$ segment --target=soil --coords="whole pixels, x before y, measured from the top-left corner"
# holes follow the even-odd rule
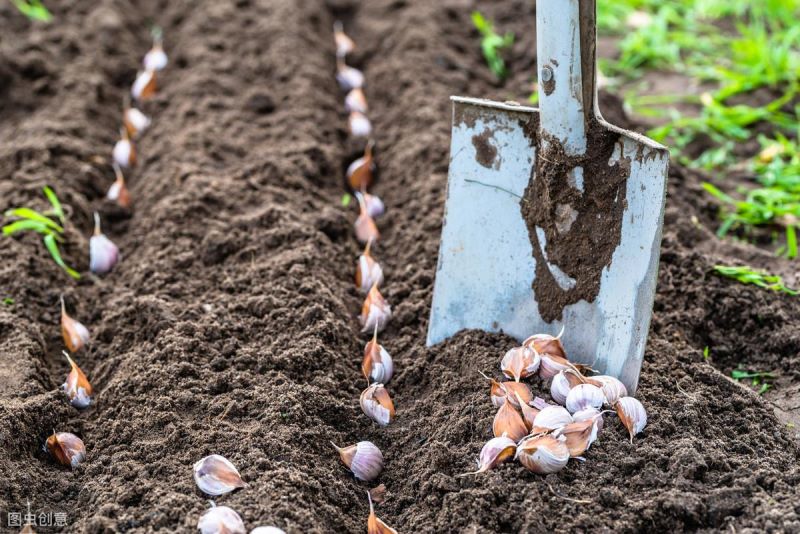
[[[533,1],[509,0],[480,4],[487,15],[519,36],[509,57],[510,80],[498,85],[484,66],[469,17],[475,3],[468,0],[336,0],[138,1],[132,4],[48,1],[57,22],[46,26],[30,24],[7,3],[0,3],[0,210],[23,204],[44,209],[40,187],[49,183],[69,208],[67,259],[85,271],[92,210],[102,212],[106,234],[119,244],[124,259],[110,275],[71,281],[54,265],[35,236],[0,239],[0,298],[15,299],[0,308],[0,524],[6,531],[7,511],[66,512],[69,532],[191,532],[208,504],[193,482],[191,464],[208,453],[222,454],[238,466],[249,487],[215,500],[238,511],[249,528],[273,523],[289,532],[363,532],[368,511],[364,485],[349,476],[332,447],[369,438],[385,452],[387,497],[376,513],[401,532],[684,531],[800,531],[799,457],[797,430],[777,418],[771,400],[726,377],[737,366],[776,372],[775,391],[790,391],[800,380],[800,299],[733,283],[709,273],[715,263],[744,262],[783,274],[797,284],[793,264],[750,245],[714,238],[715,207],[701,191],[698,176],[672,166],[657,297],[638,395],[650,413],[647,429],[632,443],[612,415],[584,462],[572,461],[565,470],[542,478],[510,462],[482,476],[464,478],[490,434],[493,409],[480,370],[496,373],[500,356],[515,343],[508,337],[469,330],[432,349],[424,346],[446,183],[451,93],[522,101],[528,95],[534,62]],[[384,430],[370,423],[359,410],[361,350],[366,339],[357,335],[361,299],[351,279],[359,249],[350,234],[356,210],[341,206],[342,168],[361,148],[347,140],[342,98],[336,87],[332,24],[338,16],[359,47],[351,62],[364,69],[382,176],[375,189],[389,209],[379,222],[383,239],[373,251],[386,270],[384,293],[395,313],[381,340],[394,357],[396,373],[389,385],[398,419]],[[170,59],[157,98],[145,107],[155,121],[139,142],[140,166],[128,177],[134,208],[126,213],[101,200],[114,175],[106,162],[117,133],[122,99],[149,44],[148,25],[162,25]],[[69,406],[59,388],[68,371],[58,330],[59,294],[92,334],[92,347],[76,356],[97,391],[95,405],[81,413]],[[87,461],[74,471],[59,467],[40,448],[53,429],[77,433],[87,443]],[[608,121],[626,127],[618,98],[602,94],[601,107]]]

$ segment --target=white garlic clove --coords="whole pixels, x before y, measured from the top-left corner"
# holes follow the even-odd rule
[[[355,194],[359,204],[359,215],[354,224],[355,233],[358,241],[364,244],[377,241],[380,236],[380,234],[371,215],[369,214],[364,195],[357,191]]]
[[[393,374],[393,361],[390,355],[383,346],[377,342],[377,335],[378,329],[376,323],[373,338],[366,344],[362,364],[362,371],[368,382],[372,381],[384,384],[388,383]]]
[[[566,375],[565,371],[559,371],[552,379],[550,387],[550,393],[553,400],[557,403],[563,406],[566,402],[567,395],[572,387]]]
[[[553,378],[557,374],[562,371],[571,370],[569,369],[575,370],[574,366],[565,358],[545,353],[540,353],[541,361],[539,371],[539,376],[543,379]]]
[[[606,375],[591,376],[591,381],[600,387],[604,395],[608,405],[613,406],[620,398],[628,396],[627,389],[623,383],[615,377]]]
[[[61,464],[75,469],[79,464],[85,460],[86,450],[83,441],[77,436],[71,433],[65,432],[61,432],[57,433],[55,432],[46,439],[46,450]]]
[[[340,455],[342,461],[351,471],[357,479],[367,482],[372,481],[380,475],[384,465],[384,461],[382,453],[372,442],[366,441],[362,441],[348,447],[340,448],[332,443]]]
[[[635,398],[626,396],[619,399],[614,406],[617,414],[630,434],[630,441],[633,442],[633,437],[644,429],[647,423],[647,415],[644,406]]]
[[[548,435],[540,435],[527,438],[519,444],[515,457],[525,467],[534,473],[543,474],[555,473],[565,467],[570,457],[570,452],[563,439],[555,438]]]
[[[115,202],[120,206],[127,209],[130,205],[130,195],[125,182],[124,176],[119,165],[114,161],[112,165],[114,169],[116,178],[114,183],[110,186],[106,196],[107,199]]]
[[[115,144],[112,151],[113,162],[122,168],[127,168],[136,164],[136,151],[134,146],[128,135],[127,130],[123,128],[121,132],[121,137]]]
[[[373,156],[374,141],[370,139],[365,147],[364,156],[357,159],[350,164],[347,169],[346,174],[350,188],[355,191],[365,191],[371,186],[374,179],[374,173],[376,168]]]
[[[154,71],[159,71],[164,69],[168,63],[168,58],[161,44],[157,43],[146,53],[143,59],[143,65],[145,70]]]
[[[125,127],[130,137],[135,137],[145,131],[151,125],[151,120],[142,112],[138,108],[129,107],[124,111],[123,122]]]
[[[157,87],[156,76],[154,70],[144,70],[146,71],[139,72],[131,88],[131,95],[135,100],[140,101],[146,100],[150,98],[155,94]]]
[[[498,408],[502,407],[507,395],[511,393],[510,401],[515,408],[519,408],[518,401],[515,393],[526,403],[531,402],[532,394],[528,386],[525,383],[508,381],[500,383],[484,374],[480,370],[479,373],[491,383],[490,394],[491,401],[494,406]]]
[[[246,486],[235,466],[228,460],[220,455],[215,454],[204,457],[193,465],[195,481],[200,490],[209,495],[217,496],[222,495]]]
[[[548,403],[542,398],[537,396],[531,401],[530,402],[531,406],[540,410],[541,410],[549,406],[551,406],[552,405]]]
[[[350,133],[353,137],[368,137],[372,131],[372,124],[368,117],[363,113],[356,111],[351,111],[348,117],[348,125]]]
[[[70,352],[74,353],[78,351],[89,342],[90,336],[88,329],[81,323],[74,319],[66,313],[65,303],[62,295],[60,300],[61,306],[61,324],[62,336],[65,344]]]
[[[371,241],[367,243],[363,253],[358,259],[355,278],[356,286],[362,293],[367,293],[373,286],[377,286],[384,282],[384,278],[383,271],[381,266],[370,254]]]
[[[608,412],[603,412],[595,408],[590,407],[583,410],[578,411],[573,414],[573,419],[575,422],[579,422],[587,420],[594,420],[597,425],[597,429],[598,431],[602,430],[604,423],[603,414]]]
[[[348,113],[354,111],[364,114],[368,111],[368,104],[364,93],[361,88],[356,88],[347,93],[345,100],[345,108]]]
[[[250,534],[286,534],[285,531],[279,528],[271,526],[261,526],[257,527],[250,531]]]
[[[504,356],[501,362],[501,370],[507,377],[518,381],[523,378],[533,375],[538,369],[540,365],[540,356],[534,350],[527,347],[522,346],[510,349]]]
[[[464,476],[481,473],[493,468],[514,456],[517,446],[515,442],[510,438],[506,436],[500,436],[489,440],[482,448],[478,462],[478,470],[473,472],[465,473],[457,476]]]
[[[534,433],[555,430],[573,422],[573,419],[569,412],[563,407],[554,405],[548,405],[537,414],[533,422],[533,427],[531,431]]]
[[[334,40],[336,47],[336,54],[337,58],[342,59],[349,53],[351,53],[355,48],[355,42],[348,36],[347,36],[343,30],[343,26],[341,21],[334,21]]]
[[[91,403],[93,390],[91,385],[83,372],[72,359],[66,351],[62,351],[71,366],[71,370],[65,382],[62,386],[69,400],[71,405],[79,409],[87,408]]]
[[[348,66],[341,61],[339,61],[337,69],[336,78],[342,90],[347,92],[357,88],[362,88],[365,80],[363,73],[358,69]]]
[[[362,325],[362,333],[376,330],[380,333],[391,318],[391,307],[379,292],[377,285],[373,285],[368,294],[362,306],[360,321]]]
[[[360,405],[364,413],[371,419],[381,426],[386,426],[394,419],[395,413],[395,409],[391,398],[384,385],[380,383],[373,384],[363,391],[360,397]]]
[[[571,457],[577,457],[582,455],[591,445],[596,440],[598,431],[597,419],[602,418],[595,418],[571,423],[553,432],[553,437],[563,436]]]
[[[605,401],[605,397],[602,391],[599,387],[589,384],[580,384],[570,389],[567,395],[565,405],[570,414],[588,408],[595,408],[600,409]]]
[[[529,337],[523,342],[523,346],[527,346],[533,349],[539,354],[543,356],[546,354],[551,356],[555,356],[563,359],[567,359],[567,355],[561,342],[561,337],[563,333],[563,328],[557,337],[546,334],[536,334]]]
[[[373,219],[382,216],[385,212],[385,206],[382,200],[376,195],[364,193],[364,199],[366,211]]]
[[[246,530],[243,522],[240,516],[232,509],[226,506],[215,506],[212,502],[212,507],[203,514],[198,521],[197,527],[202,534],[246,534]]]
[[[119,249],[114,243],[101,232],[99,215],[95,212],[95,229],[94,234],[90,239],[90,269],[93,273],[100,274],[105,274],[111,271],[119,259]]]
[[[510,401],[507,397],[503,405],[497,412],[493,421],[493,432],[495,437],[499,437],[506,436],[517,442],[528,434],[528,428],[519,412],[513,407]]]

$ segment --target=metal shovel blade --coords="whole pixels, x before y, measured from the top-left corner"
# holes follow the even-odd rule
[[[540,109],[454,96],[451,153],[445,212],[427,341],[431,346],[464,329],[500,330],[521,340],[534,333],[563,334],[562,341],[570,359],[621,379],[632,395],[636,389],[652,311],[661,238],[669,151],[648,138],[607,124],[597,113],[594,62],[594,0],[537,0],[537,52],[540,83]]]

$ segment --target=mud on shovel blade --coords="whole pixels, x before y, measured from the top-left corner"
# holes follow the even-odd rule
[[[435,345],[463,329],[502,331],[521,340],[533,333],[557,334],[564,327],[563,343],[571,359],[621,379],[633,395],[637,385],[652,309],[657,273],[668,166],[668,150],[650,139],[606,123],[597,111],[595,79],[595,0],[537,0],[537,52],[540,109],[453,96],[451,155],[445,212],[427,342]]]

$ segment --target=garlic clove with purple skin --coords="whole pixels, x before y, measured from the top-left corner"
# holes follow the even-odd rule
[[[550,387],[550,393],[553,401],[563,406],[566,402],[567,395],[572,387],[566,375],[565,371],[559,371],[552,379]]]
[[[351,111],[348,117],[348,126],[350,134],[354,137],[368,137],[372,132],[372,124],[368,117],[363,113],[356,111]]]
[[[379,476],[384,466],[384,459],[380,450],[372,442],[366,441],[361,441],[356,444],[342,448],[340,448],[331,442],[331,443],[340,455],[342,461],[351,471],[358,480],[369,482],[373,480]]]
[[[495,437],[506,436],[517,442],[528,434],[528,428],[519,412],[513,407],[508,397],[507,397],[503,405],[497,412],[493,421],[493,432]]]
[[[366,210],[367,212],[373,219],[382,216],[385,212],[385,206],[382,200],[376,195],[365,193],[363,193]]]
[[[563,438],[557,438],[547,435],[539,435],[526,438],[518,445],[515,457],[525,467],[532,472],[540,474],[548,474],[558,472],[566,466],[570,457],[570,452]]]
[[[203,492],[209,495],[216,496],[222,495],[246,486],[235,466],[223,456],[217,454],[213,454],[203,458],[195,463],[193,467],[194,479],[199,489]]]
[[[561,338],[565,330],[562,328],[561,332],[555,337],[548,334],[535,334],[526,339],[523,343],[523,346],[528,346],[534,350],[542,356],[546,354],[565,359],[567,358],[564,348],[561,342]]]
[[[232,509],[226,506],[216,506],[212,501],[212,507],[203,514],[198,521],[197,527],[202,534],[247,534],[244,524],[239,514]]]
[[[74,469],[85,460],[86,452],[85,446],[82,440],[77,436],[71,433],[65,432],[56,433],[55,430],[52,435],[47,438],[45,448],[60,464],[70,467]]]
[[[337,60],[337,68],[336,79],[342,90],[348,92],[354,89],[363,87],[365,79],[363,73],[357,69],[346,65],[343,60]]]
[[[492,438],[484,445],[481,451],[480,456],[477,462],[478,466],[478,470],[473,472],[465,473],[458,475],[460,477],[482,473],[513,457],[516,451],[517,445],[512,439],[506,436]]]
[[[605,396],[600,388],[591,384],[580,384],[570,389],[566,397],[565,406],[570,413],[574,413],[589,408],[593,408],[600,409],[605,401]]]
[[[375,173],[377,168],[374,162],[373,151],[375,145],[374,140],[370,139],[366,145],[363,156],[351,162],[346,171],[346,177],[350,188],[354,191],[365,191],[371,186],[375,178]]]
[[[636,399],[632,397],[621,397],[614,406],[617,414],[624,425],[629,432],[631,444],[633,441],[633,437],[644,429],[647,423],[647,415],[644,406]]]
[[[356,286],[362,293],[368,293],[372,286],[377,286],[383,283],[384,278],[382,268],[378,262],[371,256],[370,251],[372,240],[368,241],[362,254],[358,259],[355,278]]]
[[[123,128],[120,131],[120,138],[114,145],[112,152],[113,161],[122,168],[126,168],[134,166],[136,162],[136,152],[135,147],[128,134],[127,129]]]
[[[90,239],[90,269],[93,273],[100,274],[105,274],[111,271],[118,261],[120,256],[118,248],[114,243],[101,232],[99,214],[94,212],[95,226],[94,234]]]
[[[569,412],[563,407],[554,405],[548,405],[542,409],[536,416],[533,422],[532,433],[548,432],[562,427],[573,422],[573,419]]]

